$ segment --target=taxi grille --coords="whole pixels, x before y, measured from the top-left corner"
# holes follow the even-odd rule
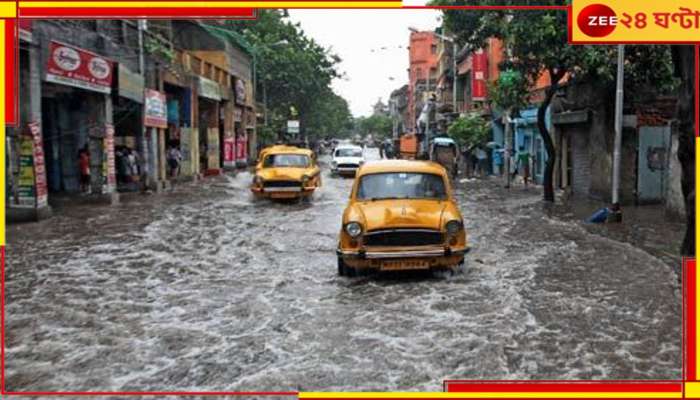
[[[443,243],[443,235],[440,231],[424,230],[403,229],[401,230],[387,230],[383,231],[369,232],[364,236],[363,241],[366,246],[412,246],[439,245]]]
[[[298,187],[302,184],[298,181],[283,180],[285,181],[268,181],[264,182],[264,187],[266,188],[287,187]]]
[[[358,168],[358,164],[357,164],[341,163],[343,164],[338,164],[338,168]]]

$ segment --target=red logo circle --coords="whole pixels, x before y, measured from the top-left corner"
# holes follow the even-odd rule
[[[582,9],[577,18],[577,23],[580,30],[585,34],[592,37],[601,37],[609,35],[616,27],[618,22],[615,12],[608,6],[601,4],[592,4]]]

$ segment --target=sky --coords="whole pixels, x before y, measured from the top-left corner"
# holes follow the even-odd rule
[[[425,30],[434,30],[439,24],[440,12],[435,10],[417,9],[391,9],[375,10],[363,9],[355,10],[345,9],[341,10],[315,9],[304,10],[297,9],[289,11],[291,21],[300,23],[305,33],[324,47],[329,48],[343,60],[337,68],[346,75],[346,79],[336,79],[332,84],[333,90],[348,101],[352,113],[355,117],[371,115],[373,106],[380,97],[386,105],[390,93],[408,82],[408,57],[409,27]]]

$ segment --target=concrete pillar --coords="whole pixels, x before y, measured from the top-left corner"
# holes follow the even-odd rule
[[[564,189],[568,188],[570,184],[568,178],[568,167],[569,163],[568,156],[569,151],[568,150],[569,143],[568,136],[562,133],[561,136],[561,184]]]

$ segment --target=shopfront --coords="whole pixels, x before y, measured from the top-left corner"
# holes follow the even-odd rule
[[[220,103],[222,99],[220,87],[218,83],[203,77],[198,77],[198,120],[200,155],[200,169],[206,175],[218,174],[221,170],[220,127]]]
[[[67,44],[51,41],[49,45],[49,55],[45,68],[41,93],[41,127],[43,127],[43,146],[45,155],[47,184],[50,192],[109,194],[116,190],[114,147],[113,105],[111,95],[115,63],[91,52]],[[87,152],[89,159],[89,184],[81,184],[81,174],[79,170],[79,156],[80,152]]]

